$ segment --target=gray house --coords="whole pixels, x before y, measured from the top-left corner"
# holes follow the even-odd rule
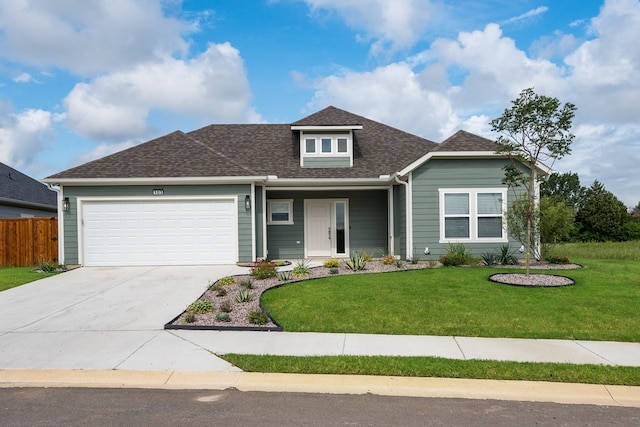
[[[43,182],[59,185],[62,206],[60,252],[63,263],[89,266],[215,264],[251,261],[258,258],[287,259],[346,257],[352,252],[395,255],[405,258],[420,254],[421,259],[436,258],[445,253],[450,243],[464,242],[476,255],[510,242],[503,217],[510,195],[502,181],[506,159],[496,154],[494,142],[461,130],[440,144],[334,107],[329,107],[291,124],[212,125],[187,133],[179,131],[51,176]]]
[[[0,162],[0,218],[56,217],[57,215],[57,197],[55,192],[49,189],[43,184],[16,170]]]

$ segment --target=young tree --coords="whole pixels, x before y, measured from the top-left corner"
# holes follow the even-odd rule
[[[533,231],[539,228],[537,223],[539,222],[537,192],[539,163],[558,160],[571,152],[570,146],[574,138],[570,131],[576,108],[572,103],[561,104],[559,99],[536,94],[532,88],[523,90],[517,99],[512,102],[512,107],[505,110],[501,116],[491,121],[492,130],[501,134],[496,141],[498,147],[497,152],[506,155],[513,161],[504,167],[505,175],[503,182],[513,189],[523,189],[519,208],[525,227],[525,239],[526,256],[525,260],[526,274],[530,271],[529,259],[532,251]],[[522,166],[527,166],[525,171]]]

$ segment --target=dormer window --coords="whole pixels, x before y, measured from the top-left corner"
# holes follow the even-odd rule
[[[306,168],[341,168],[353,166],[353,150],[354,130],[362,129],[362,125],[341,125],[339,126],[292,126],[292,130],[296,131],[300,131],[300,166]]]

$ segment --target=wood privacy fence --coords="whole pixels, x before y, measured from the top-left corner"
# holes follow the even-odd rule
[[[44,262],[58,264],[58,218],[8,218],[0,220],[0,266],[33,266]]]

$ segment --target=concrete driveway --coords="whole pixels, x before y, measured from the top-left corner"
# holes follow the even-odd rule
[[[5,291],[0,293],[0,369],[103,369],[158,370],[231,371],[238,370],[205,349],[163,329],[163,325],[178,314],[205,290],[209,280],[214,281],[226,275],[247,273],[247,268],[228,266],[189,266],[81,268]]]

